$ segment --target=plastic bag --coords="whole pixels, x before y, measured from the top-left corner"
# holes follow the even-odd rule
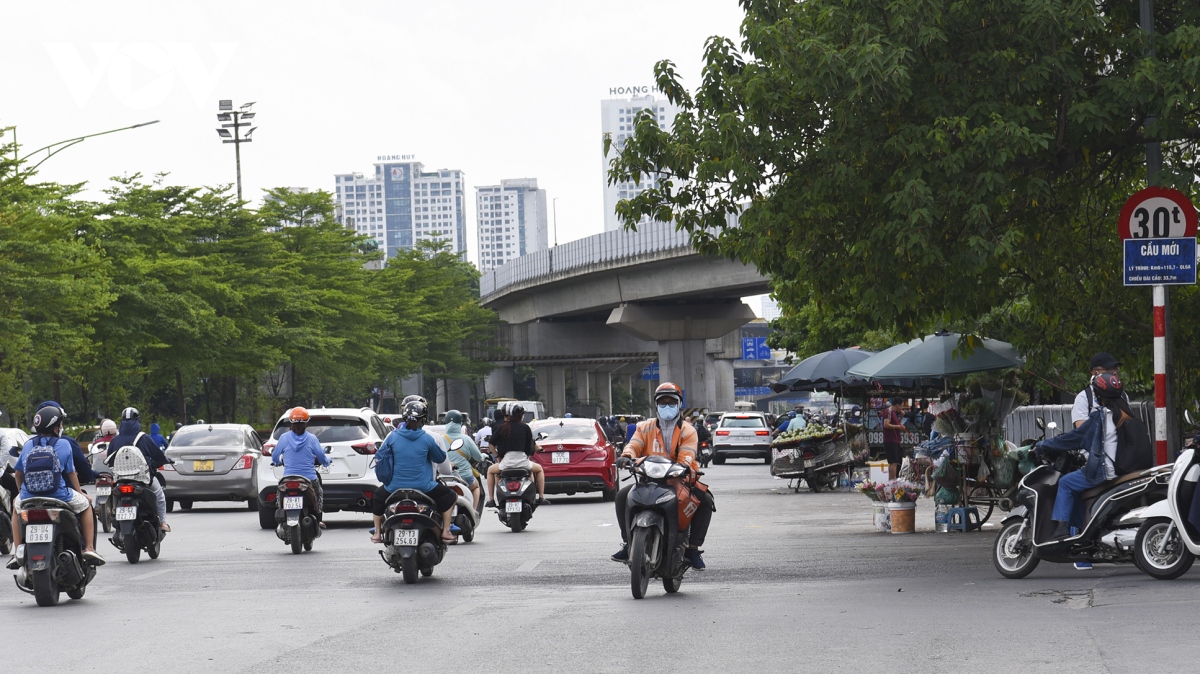
[[[935,503],[941,505],[957,505],[960,501],[960,492],[956,489],[941,487],[934,496]]]
[[[938,484],[943,487],[955,488],[960,483],[961,477],[958,469],[953,461],[947,460],[944,458],[938,462],[933,474],[934,481]]]
[[[994,483],[995,485],[1002,488],[1007,488],[1011,486],[1015,480],[1018,461],[1008,456],[995,460]]]

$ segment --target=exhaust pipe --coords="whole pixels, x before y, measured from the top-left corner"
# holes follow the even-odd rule
[[[364,507],[368,504],[365,498],[360,498],[355,504],[359,507]]]

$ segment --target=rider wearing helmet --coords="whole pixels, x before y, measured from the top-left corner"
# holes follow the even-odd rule
[[[547,505],[551,502],[545,499],[544,472],[541,465],[530,460],[537,448],[530,427],[522,421],[526,410],[519,404],[509,403],[504,412],[508,418],[493,431],[491,442],[501,460],[488,469],[488,500],[485,506],[490,508],[497,507],[494,498],[496,482],[501,471],[508,469],[523,469],[531,471],[535,479],[538,491],[537,505]]]
[[[325,528],[323,521],[323,487],[319,476],[314,467],[317,463],[324,466],[329,466],[331,462],[325,453],[318,438],[306,430],[311,417],[305,407],[295,407],[288,412],[288,419],[291,432],[286,432],[279,438],[271,456],[271,462],[273,466],[283,465],[285,475],[296,475],[306,478],[312,484],[317,503],[317,517],[321,528]]]
[[[108,455],[105,460],[110,466],[115,459],[118,450],[126,446],[136,446],[142,453],[150,470],[150,480],[149,487],[155,496],[160,526],[163,531],[171,531],[166,521],[167,516],[165,495],[159,482],[158,471],[161,467],[173,462],[165,455],[163,451],[141,428],[139,411],[133,407],[127,407],[121,412],[119,433],[110,441]]]
[[[90,500],[83,492],[76,471],[75,460],[70,444],[62,437],[63,423],[67,414],[55,403],[47,402],[40,405],[33,419],[33,430],[38,434],[26,442],[15,465],[14,479],[20,490],[18,498],[13,501],[12,525],[14,552],[6,567],[13,570],[20,568],[22,553],[22,532],[19,519],[21,500],[37,497],[49,497],[66,503],[70,510],[78,516],[82,531],[83,555],[88,562],[96,566],[103,565],[106,561],[94,550],[95,520]],[[53,446],[59,469],[58,483],[52,492],[32,493],[24,480],[26,471],[26,459],[33,447]]]
[[[117,433],[117,425],[113,420],[105,418],[101,421],[98,435],[92,440],[93,444],[100,442],[109,442]]]
[[[78,479],[81,484],[93,484],[96,476],[85,453],[75,439],[69,435],[64,434],[61,438],[70,445]],[[66,416],[65,408],[60,404],[54,401],[46,401],[39,404],[38,410],[49,406],[53,406],[63,411],[65,420]]]
[[[456,450],[450,450],[448,454],[458,476],[467,483],[473,494],[473,506],[477,507],[481,496],[481,487],[476,477],[474,466],[483,461],[483,456],[470,435],[464,431],[463,424],[465,419],[463,414],[456,410],[449,410],[445,416],[445,439],[452,445],[455,440],[463,439],[463,446]]]
[[[1106,481],[1116,478],[1115,464],[1118,444],[1118,430],[1133,417],[1124,393],[1123,384],[1117,375],[1105,372],[1093,376],[1091,385],[1094,397],[1098,405],[1081,425],[1064,434],[1036,443],[1036,450],[1039,455],[1045,452],[1058,452],[1082,449],[1088,451],[1088,459],[1084,468],[1059,477],[1057,495],[1052,514],[1056,527],[1049,540],[1066,539],[1070,534],[1070,526],[1082,528],[1082,514],[1076,506],[1079,494]]]
[[[430,497],[443,518],[442,538],[445,543],[454,543],[457,537],[450,531],[457,497],[453,491],[434,477],[433,465],[445,463],[448,457],[435,440],[435,436],[424,430],[428,415],[428,407],[421,399],[408,401],[402,408],[403,425],[390,434],[376,454],[377,466],[385,466],[390,461],[392,468],[391,475],[377,475],[383,484],[374,494],[372,501],[374,524],[372,542],[381,543],[382,524],[389,495],[399,489],[409,489],[421,491]]]
[[[689,543],[685,556],[692,567],[700,571],[706,567],[699,548],[703,543],[712,518],[713,502],[707,486],[694,479],[696,468],[695,457],[698,445],[697,430],[681,417],[682,390],[672,382],[664,382],[655,390],[656,417],[640,422],[617,462],[620,468],[628,466],[636,459],[651,455],[664,456],[691,469],[693,484],[702,503],[692,518]],[[616,495],[616,510],[623,546],[613,557],[614,561],[628,562],[627,535],[628,531],[627,512],[627,498],[632,485],[624,488]]]

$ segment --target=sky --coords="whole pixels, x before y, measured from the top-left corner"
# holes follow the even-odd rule
[[[600,104],[612,87],[653,85],[653,64],[662,59],[674,60],[690,89],[698,85],[705,39],[717,34],[737,41],[742,14],[735,0],[653,0],[329,1],[56,2],[7,3],[0,61],[6,65],[0,103],[0,126],[15,126],[24,152],[76,136],[158,119],[158,124],[88,140],[49,159],[40,169],[42,179],[88,183],[91,198],[115,175],[168,173],[171,184],[228,185],[235,177],[233,148],[221,143],[215,130],[218,98],[254,103],[258,128],[242,153],[244,197],[257,202],[263,189],[280,186],[333,190],[334,173],[371,172],[378,154],[414,154],[428,169],[462,169],[468,182],[468,259],[475,259],[474,185],[496,184],[503,178],[535,177],[556,203],[559,243],[598,233],[603,230]]]

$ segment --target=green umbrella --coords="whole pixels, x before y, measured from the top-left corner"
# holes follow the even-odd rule
[[[1005,342],[973,336],[967,336],[960,352],[960,340],[964,336],[944,331],[889,348],[849,368],[845,374],[871,379],[945,377],[978,372],[1011,368],[1024,366],[1024,360],[1012,345]]]

